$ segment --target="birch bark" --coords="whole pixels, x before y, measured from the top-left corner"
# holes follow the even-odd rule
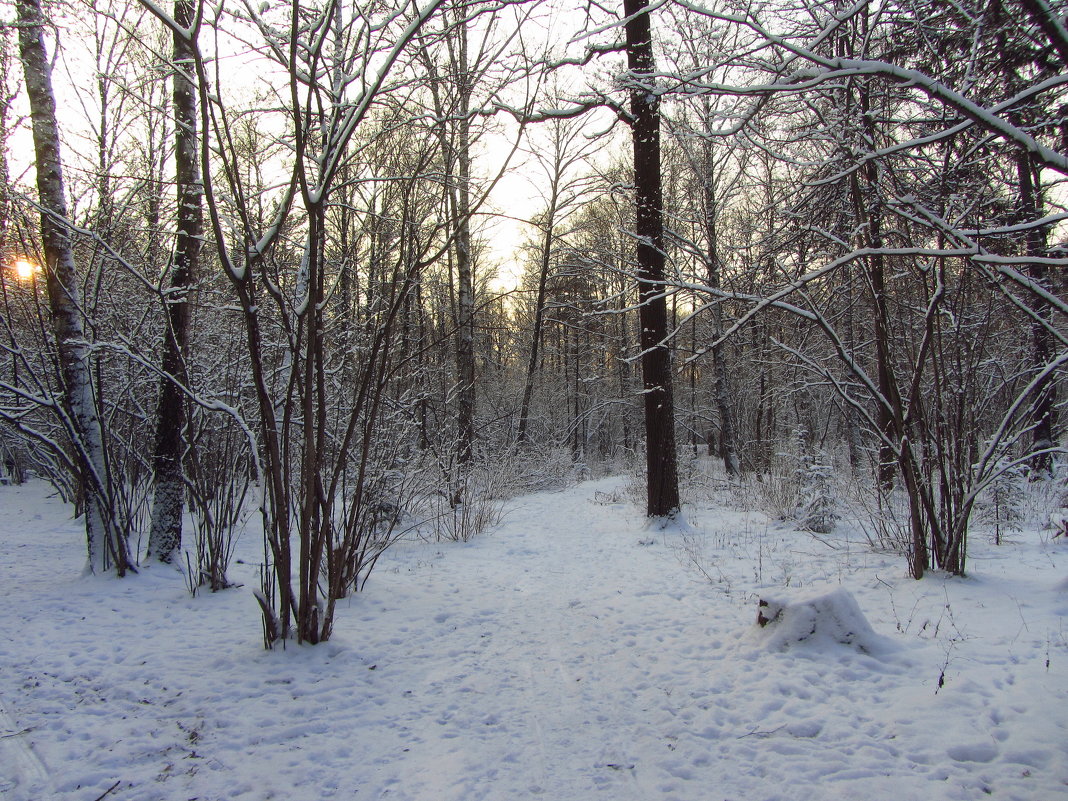
[[[88,571],[101,574],[113,568],[122,576],[129,567],[125,539],[116,531],[109,499],[109,486],[102,426],[97,410],[92,383],[89,346],[85,337],[79,275],[66,223],[67,212],[55,98],[51,78],[51,68],[43,37],[45,22],[39,0],[18,0],[19,46],[31,116],[39,201],[41,208],[41,231],[51,322],[56,339],[63,396],[62,408],[57,410],[72,441],[84,501]]]

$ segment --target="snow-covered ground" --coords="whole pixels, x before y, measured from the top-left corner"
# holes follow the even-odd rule
[[[181,576],[156,566],[123,580],[82,577],[83,552],[80,528],[42,484],[0,488],[0,798],[13,801],[342,799],[510,800],[679,799],[683,801],[1068,799],[1068,544],[1032,529],[997,548],[980,534],[972,539],[970,577],[909,580],[900,557],[873,553],[843,526],[825,542],[754,515],[712,506],[689,509],[692,530],[650,531],[625,498],[618,478],[513,500],[503,524],[468,544],[405,542],[386,555],[363,593],[342,604],[331,643],[263,651],[251,563],[233,565],[231,575],[247,587],[189,598]],[[762,629],[755,625],[758,596],[788,602],[841,589],[853,596],[874,632],[866,631],[841,592],[823,601],[846,615],[838,633],[805,638],[804,610]],[[258,537],[251,533],[239,544],[239,558],[258,561]]]

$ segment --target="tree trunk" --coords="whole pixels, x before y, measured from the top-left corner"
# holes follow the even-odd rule
[[[628,398],[633,395],[631,362],[626,357],[630,353],[631,343],[630,335],[631,331],[627,310],[629,303],[626,290],[626,280],[619,269],[619,285],[617,291],[617,316],[619,323],[619,346],[616,357],[619,391],[621,398]],[[622,407],[621,421],[623,453],[628,455],[632,452],[631,433],[631,421],[633,413],[629,403]],[[623,253],[622,242],[617,252]]]
[[[901,419],[902,411],[891,364],[890,322],[886,297],[884,259],[878,251],[883,247],[882,232],[882,205],[878,197],[878,167],[874,158],[869,158],[850,176],[850,191],[856,226],[862,231],[863,245],[874,252],[863,262],[874,309],[874,330],[877,383],[880,397],[876,399],[876,423],[879,430],[877,482],[884,491],[889,491],[894,487],[895,468],[898,458],[896,447],[901,433],[895,425],[895,417]],[[860,78],[854,85],[857,94],[856,109],[847,108],[846,115],[856,113],[863,129],[866,148],[874,148],[877,140],[875,125],[871,116],[871,102],[869,84]],[[837,52],[840,58],[846,56],[853,50],[844,29],[837,40]],[[868,32],[869,21],[866,13],[860,16],[861,32]]]
[[[65,224],[67,211],[50,64],[43,41],[44,20],[39,0],[19,0],[17,4],[20,50],[31,114],[39,199],[42,207],[41,232],[51,319],[56,338],[62,384],[64,423],[74,446],[84,500],[88,569],[95,574],[113,568],[122,576],[129,567],[125,540],[115,529],[108,493],[108,477],[101,421],[96,408],[91,375],[90,353],[84,332],[78,274],[69,234]]]
[[[729,402],[730,390],[723,343],[719,342],[724,330],[722,304],[717,302],[712,307],[713,338],[717,342],[711,349],[713,364],[713,388],[715,403],[720,419],[719,456],[723,461],[727,476],[738,476],[740,468],[732,410]],[[706,237],[706,256],[709,287],[715,290],[721,288],[721,269],[718,246],[717,213],[718,206],[715,195],[711,142],[707,140],[704,144],[704,174],[703,178],[705,231]]]
[[[472,76],[468,73],[467,32],[466,22],[459,22],[456,60],[458,101],[455,145],[457,168],[454,212],[456,221],[455,242],[457,274],[457,297],[458,317],[457,340],[457,370],[459,386],[457,414],[458,436],[457,463],[464,465],[470,462],[473,455],[475,398],[475,371],[474,330],[475,324],[473,258],[470,224],[471,205],[470,106]]]
[[[880,397],[876,399],[876,421],[881,435],[878,447],[879,457],[877,471],[878,484],[887,491],[893,488],[895,467],[897,459],[893,443],[896,439],[894,413],[900,414],[900,404],[892,374],[889,315],[886,294],[883,256],[877,252],[883,245],[881,235],[881,212],[866,201],[855,173],[851,180],[851,190],[857,224],[866,226],[867,233],[864,245],[875,252],[865,260],[865,271],[874,309],[873,321],[877,380]],[[864,169],[868,191],[874,191],[875,169],[870,160]]]
[[[679,500],[670,349],[667,343],[667,305],[665,295],[665,257],[663,243],[662,198],[659,136],[660,123],[658,102],[653,86],[655,67],[652,50],[651,26],[647,0],[623,0],[626,18],[626,46],[631,83],[630,94],[636,204],[637,276],[639,287],[639,315],[644,397],[647,467],[647,514],[651,517],[675,517],[679,510]]]
[[[1030,461],[1032,478],[1048,477],[1052,474],[1053,462],[1051,450],[1054,446],[1054,430],[1056,422],[1057,393],[1055,380],[1051,373],[1036,388],[1030,411],[1032,431],[1032,455]],[[1041,193],[1037,167],[1026,153],[1020,152],[1017,157],[1020,199],[1020,216],[1022,222],[1032,222],[1041,215]],[[1031,367],[1036,373],[1044,370],[1054,356],[1051,309],[1043,302],[1038,314],[1041,320],[1031,320]],[[1034,228],[1027,231],[1024,246],[1026,256],[1038,259],[1047,255],[1045,228]],[[1028,265],[1028,275],[1040,286],[1049,290],[1048,267],[1036,261]]]
[[[197,142],[197,111],[191,48],[185,37],[173,34],[174,67],[173,90],[175,121],[175,164],[177,195],[177,232],[166,303],[167,321],[161,357],[162,377],[156,415],[157,424],[154,452],[154,492],[148,548],[150,556],[164,563],[171,563],[182,544],[182,515],[184,507],[184,487],[182,465],[185,406],[180,385],[186,382],[185,360],[188,340],[189,308],[187,293],[195,279],[201,242],[202,218]],[[177,0],[174,9],[176,23],[187,27],[192,23],[193,7],[191,0]]]
[[[535,302],[535,313],[527,368],[516,441],[519,446],[526,442],[529,413],[533,392],[535,375],[537,368],[544,316],[545,299],[548,275],[550,270],[557,200],[557,187],[554,179],[553,190],[547,215],[546,225],[543,236],[537,294]]]

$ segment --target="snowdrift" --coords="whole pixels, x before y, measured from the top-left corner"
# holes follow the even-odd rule
[[[891,640],[876,633],[867,620],[853,596],[846,589],[839,588],[829,593],[790,602],[782,599],[763,598],[759,600],[756,634],[758,640],[767,650],[778,651],[804,644],[811,647],[836,646],[847,646],[869,655],[885,654],[897,648]]]

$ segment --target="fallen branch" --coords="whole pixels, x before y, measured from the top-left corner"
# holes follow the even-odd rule
[[[121,779],[115,782],[112,786],[94,800],[95,801],[100,801],[113,792],[121,783]]]

